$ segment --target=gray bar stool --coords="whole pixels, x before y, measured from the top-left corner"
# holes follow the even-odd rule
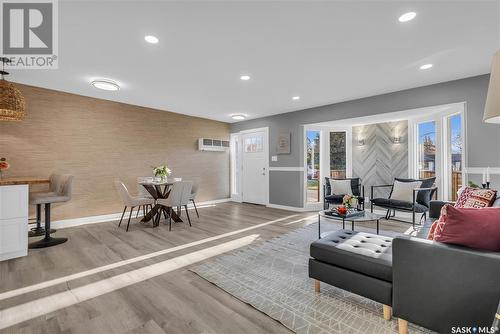
[[[41,219],[42,204],[37,203],[39,198],[51,196],[57,191],[56,179],[57,175],[55,174],[51,174],[50,179],[49,187],[49,191],[44,192],[40,192],[30,193],[29,203],[32,205],[36,205],[36,226],[29,231],[28,236],[31,237],[36,237],[45,235],[45,228],[41,226],[42,217]],[[50,232],[51,234],[56,232],[56,229],[51,229]]]
[[[50,223],[51,219],[50,212],[51,204],[67,202],[71,199],[73,175],[64,174],[51,174],[50,188],[51,192],[45,193],[33,193],[30,199],[30,203],[38,206],[44,204],[45,206],[45,238],[29,244],[29,249],[38,248],[43,248],[52,246],[66,242],[68,238],[57,238],[49,236],[51,232]],[[37,208],[37,215],[39,213]]]

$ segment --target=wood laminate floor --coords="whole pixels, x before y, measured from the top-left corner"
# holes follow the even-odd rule
[[[97,333],[291,333],[285,327],[248,305],[240,301],[188,270],[189,266],[211,256],[255,242],[261,242],[317,220],[316,213],[298,213],[248,204],[225,203],[200,209],[201,218],[196,218],[194,211],[190,210],[193,226],[189,227],[187,223],[175,224],[171,233],[162,222],[158,228],[151,228],[151,224],[141,224],[134,220],[128,234],[123,227],[117,229],[117,222],[100,223],[59,230],[55,235],[69,237],[68,243],[45,249],[30,250],[28,257],[0,262],[0,333]],[[405,232],[408,225],[382,221],[381,231]]]

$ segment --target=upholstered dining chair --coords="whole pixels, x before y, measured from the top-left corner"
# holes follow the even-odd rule
[[[146,207],[148,206],[152,208],[152,206],[154,203],[154,199],[137,196],[131,196],[127,188],[123,182],[118,180],[114,182],[115,186],[124,205],[124,209],[118,226],[119,228],[123,220],[124,215],[128,207],[130,207],[130,213],[128,219],[126,230],[128,232],[133,209],[137,207],[139,211],[140,207]]]
[[[50,229],[51,219],[51,204],[67,202],[71,200],[72,190],[73,176],[68,174],[52,174],[50,177],[50,192],[31,193],[30,198],[30,204],[33,204],[37,206],[37,226],[40,221],[41,209],[41,205],[44,204],[45,218],[45,237],[42,239],[29,244],[29,249],[50,247],[66,242],[68,238],[58,238],[52,237],[49,235],[55,231]]]
[[[187,206],[190,200],[190,197],[192,192],[193,182],[189,181],[181,181],[177,182],[174,182],[167,198],[157,200],[157,204],[158,204],[166,208],[169,215],[169,232],[172,228],[172,220],[171,216],[172,214],[173,208],[181,207],[185,208],[188,221],[190,226],[192,226]],[[158,217],[162,214],[160,213]]]
[[[199,218],[199,214],[196,206],[195,199],[197,195],[198,191],[198,185],[197,183],[193,183],[193,184],[190,196],[189,197],[189,201],[191,201],[192,202],[196,213],[198,218]]]
[[[153,199],[152,195],[151,195],[141,183],[147,181],[152,180],[152,177],[138,177],[137,180],[137,197]],[[140,210],[142,207],[143,213],[143,215],[146,215],[146,206],[142,206],[137,210],[136,217],[137,218],[138,218]]]

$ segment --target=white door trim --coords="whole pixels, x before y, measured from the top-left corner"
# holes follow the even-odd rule
[[[264,205],[269,206],[269,174],[270,170],[269,165],[269,127],[261,127],[263,128],[258,128],[243,130],[239,132],[230,134],[231,136],[236,135],[240,135],[240,144],[243,134],[255,132],[260,131],[264,131],[265,141],[266,143],[263,148],[264,148],[266,174],[265,181],[265,194]],[[240,169],[239,177],[238,181],[240,186],[240,194],[234,199],[240,203],[243,199],[243,195],[244,191],[243,186],[243,179],[242,181],[243,173]],[[239,154],[239,165],[242,169],[243,165],[242,158],[243,154]],[[243,149],[239,152],[243,153]],[[232,175],[232,171],[230,174]]]

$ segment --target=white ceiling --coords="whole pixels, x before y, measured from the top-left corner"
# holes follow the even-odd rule
[[[244,113],[254,118],[471,76],[488,73],[492,55],[500,46],[500,1],[334,1],[330,2],[292,1],[175,2],[113,1],[59,1],[59,70],[14,70],[10,79],[17,82],[90,96],[229,122],[231,113]],[[99,77],[115,79],[123,88],[117,92],[99,91],[89,85],[90,80]],[[402,25],[397,18],[406,11],[415,11],[418,15],[414,20]],[[143,41],[147,33],[160,38],[159,44],[153,45]],[[434,68],[422,72],[417,68],[424,63],[434,63]],[[243,74],[251,75],[251,80],[242,82],[239,78]],[[291,100],[296,95],[302,98],[298,101]]]

